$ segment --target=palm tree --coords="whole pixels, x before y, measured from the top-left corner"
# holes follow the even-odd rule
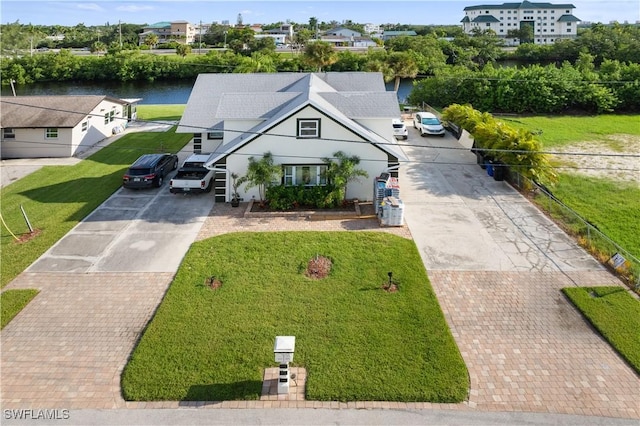
[[[317,42],[308,43],[305,48],[304,56],[308,63],[316,67],[318,72],[322,72],[322,68],[337,62],[337,56],[332,45],[326,42],[316,41]]]
[[[346,200],[346,192],[348,183],[352,181],[356,180],[360,177],[368,178],[368,173],[364,170],[356,168],[360,162],[360,158],[357,156],[349,156],[341,151],[333,153],[333,158],[323,158],[322,161],[327,164],[326,176],[329,182],[339,189],[343,200]],[[338,160],[338,162],[334,162],[334,158]]]
[[[249,57],[242,57],[239,64],[235,69],[234,72],[239,73],[273,73],[277,72],[276,66],[271,56],[259,52],[255,52]]]
[[[144,44],[148,46],[153,49],[157,45],[159,40],[157,35],[152,33],[148,35],[147,35],[144,40]]]
[[[389,81],[395,78],[394,91],[397,92],[402,78],[415,78],[418,73],[418,66],[412,55],[408,52],[392,52],[387,59],[387,66],[389,70]]]

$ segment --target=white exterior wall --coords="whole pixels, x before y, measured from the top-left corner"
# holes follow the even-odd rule
[[[29,129],[15,129],[15,139],[2,139],[2,158],[51,158],[68,157],[72,156],[71,143],[71,129],[58,129],[58,137],[55,139],[45,139],[46,128],[31,128]]]
[[[373,195],[372,179],[380,174],[386,169],[388,157],[386,153],[369,143],[364,141],[349,130],[325,116],[321,116],[321,139],[305,138],[299,139],[295,137],[298,118],[314,119],[319,118],[319,113],[314,109],[308,108],[291,117],[285,122],[269,130],[267,134],[261,136],[232,154],[227,159],[227,169],[241,176],[246,174],[249,156],[253,156],[258,161],[267,151],[273,154],[275,164],[323,164],[322,157],[332,157],[334,152],[341,151],[348,155],[357,155],[361,161],[358,167],[368,172],[369,178],[360,178],[360,182],[350,182],[347,188],[347,198],[357,198],[361,200],[371,200]],[[259,198],[258,188],[255,187],[246,192],[244,184],[239,191],[243,199]],[[278,135],[290,135],[293,137],[284,137]]]
[[[392,119],[360,119],[356,120],[353,120],[360,124],[384,138],[390,141],[395,141],[393,133]],[[398,110],[398,120],[400,117],[400,113]]]
[[[71,157],[83,151],[89,147],[113,135],[113,130],[117,127],[126,126],[127,118],[123,116],[123,105],[105,100],[100,103],[93,111],[73,128],[58,128],[58,137],[54,139],[45,139],[46,128],[14,128],[16,139],[3,139],[2,144],[2,158],[38,158]],[[114,109],[114,120],[105,125],[104,114]],[[82,131],[82,122],[87,122],[87,131]]]

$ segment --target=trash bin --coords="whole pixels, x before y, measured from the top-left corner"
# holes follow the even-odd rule
[[[503,181],[505,177],[506,171],[506,166],[501,162],[498,161],[493,163],[493,177],[495,181]]]
[[[494,176],[494,172],[493,161],[491,160],[487,160],[486,165],[486,169],[488,176],[492,177]]]

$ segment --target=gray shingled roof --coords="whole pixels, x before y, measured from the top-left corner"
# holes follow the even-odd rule
[[[49,127],[64,128],[73,128],[99,105],[104,99],[124,104],[124,101],[100,95],[86,95],[84,96],[35,96],[1,97],[0,102],[0,120],[2,128],[45,128]]]
[[[225,144],[225,152],[218,152],[210,158],[209,163],[213,163],[289,117],[306,106],[313,107],[349,128],[364,139],[370,141],[399,158],[404,158],[404,154],[399,150],[387,145],[389,141],[355,121],[361,118],[397,118],[400,112],[395,92],[387,92],[381,73],[346,72],[342,73],[288,73],[266,74],[202,74],[198,76],[177,130],[180,133],[196,133],[220,127],[224,120],[236,119],[259,120],[259,124]]]

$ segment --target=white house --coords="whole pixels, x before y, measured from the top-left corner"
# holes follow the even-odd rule
[[[493,30],[496,35],[504,40],[506,45],[514,46],[520,44],[520,39],[507,36],[509,31],[516,30],[528,26],[533,30],[534,44],[551,44],[559,40],[577,37],[577,24],[581,21],[572,14],[576,6],[569,4],[558,4],[523,1],[514,3],[504,3],[500,5],[485,5],[469,6],[464,8],[465,16],[461,21],[464,32],[470,34],[475,30]]]
[[[230,174],[246,175],[249,156],[259,160],[267,152],[271,152],[275,163],[282,166],[283,176],[280,185],[325,185],[323,174],[325,164],[322,159],[341,151],[349,156],[356,155],[361,159],[359,167],[368,172],[369,178],[350,183],[347,189],[347,197],[368,200],[373,198],[373,179],[386,171],[397,177],[397,169],[400,163],[407,160],[393,135],[392,120],[401,116],[396,93],[387,91],[381,73],[348,72],[344,73],[200,74],[197,78],[178,128],[177,133],[192,133],[195,152],[210,153],[207,166],[218,171],[215,183],[216,201],[230,201]],[[240,192],[244,199],[259,198],[257,187],[247,190],[243,186]]]
[[[71,157],[111,135],[121,131],[129,121],[136,118],[136,101],[127,101],[104,96],[90,95],[88,96],[36,96],[4,97],[0,99],[0,115],[1,131],[0,152],[2,158],[28,158]]]

